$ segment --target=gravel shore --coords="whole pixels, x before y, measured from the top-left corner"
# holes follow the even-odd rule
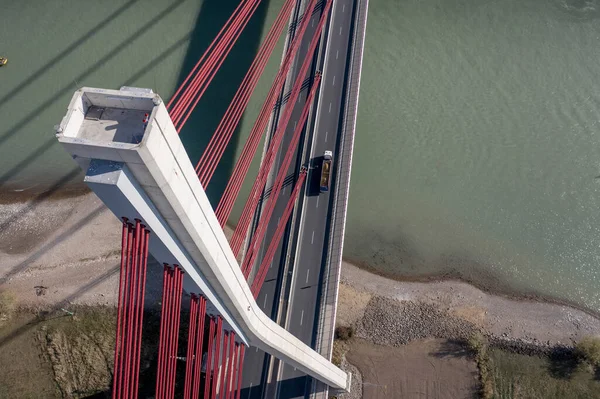
[[[468,284],[456,281],[442,281],[425,283],[396,281],[372,274],[346,262],[342,269],[337,325],[355,325],[359,336],[381,344],[398,345],[416,339],[427,337],[450,338],[463,338],[475,329],[481,330],[499,345],[505,343],[509,346],[516,342],[522,347],[568,347],[585,336],[600,334],[600,320],[587,312],[564,305],[535,301],[513,299],[484,292]]]

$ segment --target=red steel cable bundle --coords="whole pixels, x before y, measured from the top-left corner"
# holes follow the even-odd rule
[[[204,323],[206,308],[206,299],[202,296],[191,294],[190,303],[190,319],[188,333],[188,341],[186,361],[186,369],[184,391],[184,399],[197,398],[199,393],[201,364],[202,362],[202,351],[204,327]]]
[[[158,366],[156,386],[156,399],[162,399],[173,398],[175,393],[175,379],[179,332],[179,327],[181,308],[181,301],[183,282],[183,271],[176,265],[172,268],[165,263],[163,277],[163,295],[159,344],[159,351]]]
[[[230,18],[193,69],[168,104],[168,107],[172,106],[170,113],[171,118],[178,132],[179,132],[191,114],[193,110],[217,72],[259,5],[261,0],[245,0],[240,3]]]
[[[285,109],[280,121],[277,129],[272,138],[267,152],[259,170],[259,174],[252,188],[249,196],[241,215],[234,233],[230,241],[231,248],[236,256],[241,248],[245,236],[253,215],[262,193],[269,172],[275,159],[275,155],[283,138],[286,126],[292,114],[293,106],[296,102],[302,87],[303,79],[312,63],[312,57],[308,56],[304,61],[298,74],[298,78],[295,83],[288,101],[288,105]],[[217,216],[222,225],[228,218],[237,194],[232,197],[227,199],[224,195],[217,208]],[[331,3],[329,0],[325,5],[319,24],[309,46],[308,54],[313,54],[318,43],[321,29],[327,18]]]
[[[216,322],[215,345],[214,359],[213,363],[212,372],[212,376],[211,399],[216,399],[217,395],[217,387],[219,380],[219,370],[221,362],[221,343],[223,330],[222,327],[222,320],[221,316],[217,316]]]
[[[286,19],[289,15],[293,6],[297,2],[294,0],[286,0],[275,21],[271,27],[252,64],[237,91],[225,114],[218,126],[201,158],[196,166],[196,171],[200,179],[201,183],[205,190],[246,108],[252,94],[255,89],[273,50],[285,25]]]
[[[205,381],[204,398],[209,398],[211,391],[211,387],[214,383],[212,369],[214,348],[213,339],[215,333],[216,325],[216,321],[214,316],[210,318],[209,330],[208,347],[206,367],[205,374]]]
[[[257,274],[252,283],[251,290],[255,299],[257,298],[265,278],[271,262],[277,249],[286,227],[288,221],[290,217],[301,188],[305,180],[307,172],[304,169],[301,173],[292,193],[277,227],[276,231],[260,266]]]
[[[313,85],[307,97],[306,103],[303,109],[301,117],[295,128],[291,141],[284,158],[281,164],[270,196],[265,210],[252,237],[251,243],[245,256],[242,266],[242,271],[247,279],[257,254],[271,216],[275,208],[277,200],[290,166],[311,106],[321,79],[321,75],[317,74]],[[273,164],[275,157],[275,149],[266,156],[264,162],[268,162],[269,166]],[[261,180],[256,182],[261,185],[261,192],[266,182],[267,175],[263,175]],[[299,80],[296,85],[302,83]]]
[[[135,228],[127,218],[123,218],[122,235],[121,266],[120,270],[115,353],[114,357],[113,398],[121,398],[136,397],[138,390],[140,356],[146,275],[149,237],[150,233],[140,221],[136,219]]]
[[[316,4],[316,0],[311,0],[306,9],[305,16],[302,21],[295,37],[286,55],[265,102],[253,127],[245,144],[241,154],[235,166],[230,179],[215,212],[221,225],[224,226],[231,212],[234,203],[239,193],[239,190],[246,176],[247,172],[258,146],[263,133],[267,125],[272,111],[285,82],[286,77],[298,50],[302,42],[302,38],[308,26],[310,18],[308,18]],[[321,30],[323,24],[320,23],[316,32]],[[327,5],[323,15],[327,14],[328,9]]]

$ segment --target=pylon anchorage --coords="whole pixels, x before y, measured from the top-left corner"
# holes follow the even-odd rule
[[[230,365],[238,355],[240,363],[243,359],[244,348],[233,350],[241,345],[253,345],[332,387],[343,389],[347,387],[348,375],[273,321],[260,310],[236,260],[161,98],[149,89],[124,88],[117,90],[83,88],[74,93],[66,115],[57,128],[57,138],[86,174],[84,181],[119,219],[124,216],[131,220],[138,220],[152,233],[149,238],[148,250],[158,262],[179,267],[183,272],[181,284],[182,291],[206,298],[206,314],[216,318],[218,326],[215,338],[215,355],[221,365],[235,371]],[[213,381],[219,381],[218,389],[228,392],[236,384],[227,376],[213,375]],[[220,343],[226,331],[229,341]],[[165,356],[172,357],[174,352],[165,351]],[[228,352],[221,356],[221,346]],[[179,351],[179,356],[185,356],[185,351]],[[188,374],[193,377],[195,368]]]

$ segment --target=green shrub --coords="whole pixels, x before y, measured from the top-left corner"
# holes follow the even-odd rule
[[[600,367],[600,337],[596,336],[597,337],[584,337],[576,346],[577,351],[579,355],[591,364],[596,367]]]
[[[467,342],[468,346],[470,350],[477,354],[483,350],[487,349],[487,340],[485,336],[480,332],[474,332],[469,338]]]

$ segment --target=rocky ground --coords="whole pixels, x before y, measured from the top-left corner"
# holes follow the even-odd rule
[[[439,337],[446,337],[456,334],[460,336],[476,327],[499,340],[513,340],[535,345],[548,347],[570,345],[586,336],[600,334],[600,319],[585,311],[554,303],[513,299],[484,292],[468,284],[457,281],[444,281],[425,283],[395,281],[371,274],[345,262],[342,271],[342,283],[340,287],[340,304],[338,310],[338,324],[354,324],[365,334],[366,329],[374,328],[381,335],[388,333],[402,336],[394,339],[399,344],[413,336],[417,337],[429,334]],[[406,319],[408,324],[399,329],[389,320]],[[364,323],[358,323],[365,315]],[[381,327],[376,327],[380,321]]]
[[[381,384],[390,384],[417,367],[421,372],[395,388],[409,397],[443,398],[460,397],[477,385],[470,370],[474,367],[474,360],[459,350],[432,349],[432,339],[441,347],[455,345],[462,342],[459,347],[465,348],[464,342],[477,331],[482,332],[494,347],[525,355],[553,354],[569,352],[575,342],[586,336],[600,334],[600,320],[588,312],[563,305],[539,301],[528,301],[492,295],[465,283],[454,281],[444,281],[424,283],[395,281],[369,273],[346,262],[342,269],[337,318],[337,326],[354,326],[356,339],[344,346],[348,357],[342,356],[342,367],[363,383],[360,391],[368,398],[386,397],[368,379],[379,378]],[[454,358],[460,357],[463,362],[452,365],[438,362],[440,352]],[[448,375],[448,368],[463,368]],[[411,391],[415,378],[420,386]],[[441,384],[446,388],[442,393],[436,391]],[[383,352],[382,357],[374,355],[379,351]],[[354,393],[344,397],[359,397]]]

